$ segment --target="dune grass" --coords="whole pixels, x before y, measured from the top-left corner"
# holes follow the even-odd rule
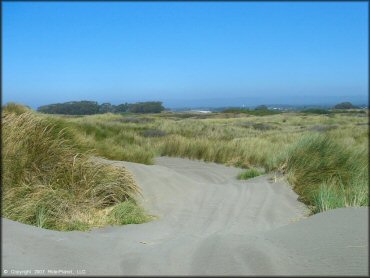
[[[313,212],[319,212],[338,207],[347,207],[368,206],[368,162],[367,151],[359,149],[352,149],[335,141],[333,136],[318,134],[310,134],[300,139],[287,153],[286,168],[289,179],[295,191],[299,194],[302,201],[311,206]]]
[[[146,214],[142,207],[138,206],[134,201],[130,200],[129,201],[123,202],[117,205],[112,209],[108,215],[109,219],[108,221],[110,224],[117,225],[117,224],[121,225],[137,223],[144,223],[152,219],[153,217]]]
[[[282,112],[278,110],[260,109],[255,110],[245,109],[232,108],[222,111],[225,113],[242,113],[251,115],[260,116],[272,115],[281,113]]]
[[[144,212],[136,203],[135,198],[140,192],[139,188],[127,170],[108,165],[98,163],[91,159],[88,153],[79,153],[74,143],[69,139],[75,136],[52,119],[41,116],[23,107],[15,105],[3,107],[2,116],[2,159],[3,165],[2,182],[2,191],[3,217],[44,228],[59,230],[86,230],[92,227],[100,227],[108,224],[141,223],[148,220]],[[111,211],[117,210],[128,204],[131,209],[126,215],[124,212],[112,218]]]
[[[261,174],[257,169],[253,168],[249,169],[247,169],[247,170],[238,175],[238,179],[243,180],[245,180],[256,177],[261,175]]]
[[[59,230],[82,230],[109,225],[143,223],[151,219],[135,200],[140,193],[139,188],[128,171],[98,162],[90,157],[96,155],[110,159],[152,164],[154,157],[163,155],[190,158],[236,166],[248,169],[238,177],[242,180],[256,176],[260,173],[256,168],[263,168],[266,172],[283,171],[302,201],[308,205],[313,213],[341,207],[368,206],[368,118],[360,113],[337,113],[325,114],[284,113],[273,115],[256,116],[245,114],[215,113],[200,116],[169,113],[154,115],[116,115],[110,114],[75,117],[47,116],[36,113],[25,107],[15,104],[9,104],[2,110],[3,208],[3,217],[44,228]]]
[[[267,171],[284,170],[290,182],[302,201],[309,205],[314,213],[338,207],[367,205],[368,183],[367,178],[368,162],[366,158],[368,139],[367,118],[359,114],[344,114],[332,113],[328,114],[284,113],[260,116],[223,113],[215,113],[199,118],[193,114],[185,115],[173,113],[165,113],[159,115],[131,116],[107,114],[67,119],[68,123],[76,129],[82,146],[88,146],[95,149],[98,155],[108,158],[151,164],[154,157],[163,155],[203,160],[250,169],[263,168]],[[247,170],[243,177],[248,178],[256,174],[253,170]],[[160,134],[160,136],[144,136],[149,133]]]
[[[368,113],[354,111],[354,113],[315,114],[294,112],[260,116],[236,113],[214,113],[203,115],[167,112],[155,115],[125,115],[109,114],[80,117],[64,117],[50,116],[56,121],[60,121],[61,126],[68,126],[74,141],[81,150],[91,150],[96,155],[111,159],[124,160],[152,165],[154,156],[171,156],[197,159],[245,168],[263,168],[266,172],[277,171],[284,171],[302,201],[309,205],[314,213],[338,207],[367,205],[368,183],[367,178],[368,162],[366,158],[368,142]]]

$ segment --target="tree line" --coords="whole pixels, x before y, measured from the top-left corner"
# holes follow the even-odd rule
[[[53,114],[80,115],[87,115],[109,113],[159,113],[165,109],[160,101],[143,102],[131,103],[125,103],[117,105],[113,105],[109,103],[103,103],[99,105],[98,102],[92,101],[70,101],[72,102],[59,103],[46,105],[38,107],[37,111],[42,113]]]

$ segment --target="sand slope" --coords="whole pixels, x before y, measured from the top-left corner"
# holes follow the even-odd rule
[[[271,182],[268,176],[262,176],[246,181],[239,181],[235,178],[241,169],[184,159],[163,157],[157,159],[156,164],[151,166],[127,162],[115,162],[115,164],[127,167],[134,175],[143,190],[142,204],[151,213],[158,216],[157,220],[145,224],[97,229],[90,232],[59,232],[46,230],[3,219],[2,264],[3,271],[36,269],[69,270],[76,274],[77,270],[86,270],[87,275],[368,275],[368,208],[338,209],[306,218],[306,208],[297,201],[297,195],[283,182]]]

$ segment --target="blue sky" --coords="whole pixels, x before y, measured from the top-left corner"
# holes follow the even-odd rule
[[[84,99],[115,103],[155,100],[161,100],[168,106],[236,105],[240,104],[251,105],[275,103],[288,104],[324,104],[345,100],[367,103],[368,88],[368,2],[259,2],[143,2],[139,3],[129,2],[44,2],[4,2],[3,7],[3,103],[14,101],[36,107],[44,104]]]

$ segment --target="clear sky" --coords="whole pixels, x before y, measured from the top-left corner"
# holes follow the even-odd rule
[[[206,105],[251,105],[276,103],[287,104],[323,104],[345,100],[367,103],[368,89],[368,2],[260,2],[137,2],[32,2],[3,2],[3,103],[10,101],[20,102],[35,107],[45,104],[75,100],[95,100],[99,102],[119,103],[152,100],[162,100],[167,106]]]

